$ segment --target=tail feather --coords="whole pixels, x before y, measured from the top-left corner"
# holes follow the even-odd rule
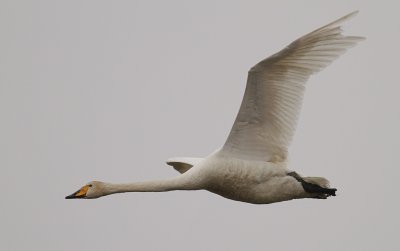
[[[303,180],[306,182],[301,184],[303,184],[303,188],[308,192],[313,193],[320,193],[320,195],[316,197],[319,198],[325,198],[329,196],[336,196],[336,191],[338,190],[334,188],[330,188],[330,186],[329,182],[326,178],[320,177],[303,177]]]
[[[320,186],[324,188],[330,188],[330,184],[328,180],[326,178],[320,177],[302,177],[304,181]]]
[[[302,177],[295,172],[291,172],[287,175],[291,176],[301,183],[305,192],[312,194],[312,197],[315,198],[325,199],[330,196],[336,196],[336,191],[338,190],[334,188],[330,188],[329,182],[326,178],[320,177]]]

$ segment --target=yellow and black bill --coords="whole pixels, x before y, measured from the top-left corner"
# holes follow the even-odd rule
[[[80,189],[74,193],[70,195],[65,197],[65,199],[79,199],[86,198],[86,194],[89,188],[89,185],[85,185],[87,186],[84,186]]]

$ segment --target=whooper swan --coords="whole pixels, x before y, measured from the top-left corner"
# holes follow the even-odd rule
[[[228,138],[222,147],[207,157],[203,158],[171,158],[166,162],[182,174],[170,179],[122,184],[114,184],[96,181],[90,182],[74,193],[65,198],[70,199],[77,198],[92,199],[116,193],[135,192],[162,192],[174,190],[207,190],[229,199],[256,204],[264,204],[302,198],[313,198],[324,199],[330,196],[335,196],[336,189],[330,188],[328,180],[322,177],[304,177],[293,171],[287,169],[287,150],[293,136],[301,105],[306,82],[311,75],[323,69],[348,49],[363,39],[362,37],[342,35],[341,24],[357,14],[353,12],[296,40],[279,52],[260,62],[250,69],[242,104]]]

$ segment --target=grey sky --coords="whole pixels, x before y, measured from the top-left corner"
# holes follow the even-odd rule
[[[400,173],[398,160],[400,117],[398,66],[400,35],[400,21],[397,1],[251,1],[83,1],[4,1],[0,1],[0,182],[2,189],[0,207],[0,250],[7,250],[327,250],[398,250],[399,208],[398,182]],[[327,200],[300,200],[260,206],[231,201],[205,191],[115,195],[95,200],[64,200],[65,196],[91,180],[123,182],[169,177],[179,174],[163,162],[170,156],[205,156],[223,144],[228,134],[241,101],[248,69],[262,59],[276,52],[301,35],[357,9],[360,14],[345,25],[346,34],[365,36],[367,40],[362,42],[309,81],[298,127],[290,152],[290,167],[305,175],[327,177],[338,190],[338,196]]]

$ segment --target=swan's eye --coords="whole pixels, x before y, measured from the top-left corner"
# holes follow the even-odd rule
[[[91,187],[94,185],[90,184],[87,186]]]

